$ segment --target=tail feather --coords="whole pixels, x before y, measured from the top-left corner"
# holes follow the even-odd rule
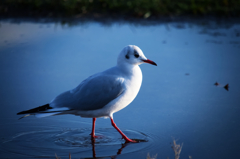
[[[26,114],[33,114],[38,113],[42,111],[45,111],[49,109],[53,109],[52,106],[51,108],[49,104],[44,104],[46,105],[41,106],[28,110],[19,112],[18,114],[17,112],[17,115]]]
[[[28,110],[19,112],[19,113],[16,114],[19,115],[26,114],[22,117],[18,119],[21,119],[31,115],[34,115],[39,118],[44,117],[55,115],[57,115],[58,114],[69,110],[70,109],[66,107],[54,108],[49,106],[51,105],[48,104],[41,106]]]
[[[35,115],[35,117],[40,118],[44,117],[51,116],[59,114],[59,112],[54,112],[52,113],[40,113]]]
[[[23,116],[18,119],[19,120],[26,117],[30,116],[32,114],[28,114],[24,116]]]

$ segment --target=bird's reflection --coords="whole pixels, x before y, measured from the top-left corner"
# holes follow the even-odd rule
[[[92,152],[92,157],[88,158],[83,158],[86,159],[98,159],[107,157],[111,157],[111,159],[116,159],[118,155],[120,155],[123,149],[130,144],[135,144],[133,143],[125,142],[125,143],[121,145],[121,149],[120,147],[116,153],[116,155],[110,156],[101,157],[97,157],[95,149],[95,141],[96,139],[92,137],[91,138]]]

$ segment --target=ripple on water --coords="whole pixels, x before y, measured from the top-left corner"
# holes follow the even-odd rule
[[[154,137],[137,131],[129,130],[125,130],[123,131],[129,138],[134,139],[139,141],[139,143],[127,143],[125,144],[119,133],[113,128],[106,128],[96,129],[96,135],[98,136],[93,142],[89,134],[92,131],[88,128],[75,129],[67,128],[62,129],[58,128],[47,127],[43,129],[38,131],[31,131],[20,133],[1,143],[1,150],[4,150],[6,152],[22,155],[32,157],[53,157],[55,153],[59,156],[63,157],[67,157],[70,152],[72,156],[81,157],[104,157],[135,152],[145,149],[151,149],[154,145]]]

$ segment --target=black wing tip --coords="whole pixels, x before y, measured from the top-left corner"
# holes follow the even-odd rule
[[[18,115],[25,114],[25,111],[23,111],[18,113],[16,114]]]
[[[46,105],[41,106],[28,110],[19,112],[18,114],[17,112],[17,115],[26,114],[30,114],[35,113],[40,111],[44,111],[48,109],[52,109],[52,106],[51,108],[49,104],[44,104]]]

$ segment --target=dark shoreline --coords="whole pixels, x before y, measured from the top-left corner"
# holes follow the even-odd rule
[[[37,19],[46,18],[65,18],[76,19],[80,18],[101,19],[105,18],[116,19],[148,19],[152,20],[161,19],[166,17],[171,19],[173,17],[191,16],[195,18],[208,16],[228,18],[236,17],[240,18],[240,0],[225,0],[221,1],[211,0],[180,0],[182,1],[174,0],[133,0],[129,1],[125,0],[114,1],[104,0],[0,0],[0,19],[13,18],[33,18]]]
[[[45,18],[39,17],[3,17],[5,18],[0,17],[0,22],[2,21],[14,23],[30,22],[37,23],[47,24],[48,23],[57,23],[63,26],[69,26],[69,27],[73,26],[82,25],[94,22],[100,23],[102,25],[106,26],[110,26],[117,23],[120,24],[127,24],[125,23],[135,26],[149,26],[163,24],[167,24],[176,23],[176,28],[183,29],[186,27],[186,24],[193,24],[197,26],[205,28],[206,26],[210,29],[221,28],[229,28],[234,25],[236,24],[240,24],[240,18],[232,17],[227,17],[205,16],[175,16],[169,17],[165,16],[157,18],[150,18],[146,19],[138,18],[129,17],[131,18],[119,17],[115,17],[115,18],[107,16],[108,17],[99,17],[88,16],[84,17],[73,18],[65,17],[58,17],[60,18],[52,17],[43,17]]]

